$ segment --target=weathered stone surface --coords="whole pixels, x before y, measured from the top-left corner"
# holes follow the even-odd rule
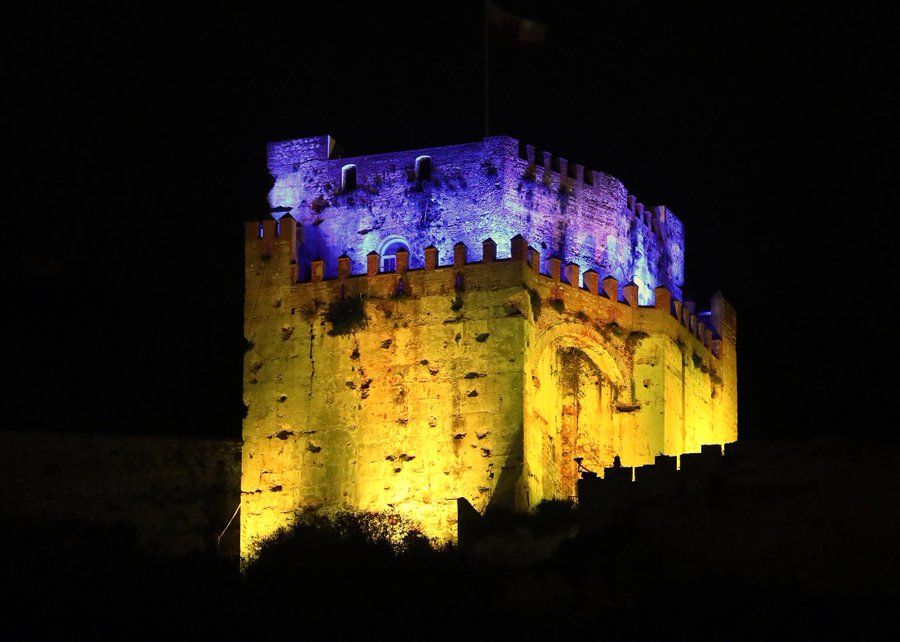
[[[276,180],[268,198],[274,212],[284,213],[297,224],[300,280],[310,280],[311,259],[325,260],[325,278],[337,276],[336,257],[347,254],[354,266],[366,266],[366,255],[373,250],[382,255],[391,244],[400,240],[410,251],[410,269],[424,267],[424,248],[433,244],[444,261],[452,260],[454,243],[462,242],[474,249],[489,236],[500,243],[498,259],[510,256],[506,241],[521,232],[545,257],[557,256],[563,264],[576,263],[581,270],[594,269],[602,277],[613,275],[623,284],[632,281],[638,285],[641,304],[651,302],[653,287],[666,286],[679,299],[684,277],[684,235],[682,222],[664,206],[646,210],[629,195],[620,180],[601,172],[592,172],[593,184],[570,180],[553,167],[552,154],[544,152],[546,168],[540,168],[541,176],[533,176],[516,140],[500,135],[475,143],[342,159],[329,159],[330,137],[320,137],[269,144],[269,170]],[[355,164],[358,188],[348,191],[341,189],[343,172],[348,160]],[[431,159],[430,179],[416,178],[415,161],[424,155]]]
[[[288,162],[294,143],[274,144],[270,150],[270,170],[277,179],[270,197],[273,206],[290,209],[298,224],[281,225],[276,242],[250,230],[247,235],[245,332],[250,346],[245,359],[242,549],[249,556],[256,541],[288,523],[303,506],[397,511],[418,521],[428,534],[443,541],[455,539],[459,497],[481,512],[495,505],[526,511],[544,500],[575,497],[580,465],[601,475],[618,455],[623,466],[641,466],[663,455],[699,452],[703,444],[724,444],[737,440],[734,313],[723,298],[715,302],[710,324],[722,339],[714,352],[674,313],[679,310],[683,247],[681,223],[666,209],[643,210],[615,179],[592,172],[593,185],[570,181],[561,198],[558,175],[532,181],[512,139],[494,138],[476,144],[356,159],[359,186],[353,198],[335,191],[344,161],[300,155]],[[417,179],[413,159],[431,156],[431,180]],[[548,248],[546,266],[530,264],[529,244]],[[348,256],[357,273],[337,279],[339,254]],[[313,257],[326,257],[322,280],[308,270]],[[563,260],[568,262],[565,280],[546,274]],[[464,248],[486,248],[482,256],[463,256]],[[588,267],[585,289],[578,284],[580,267]],[[285,302],[278,307],[257,305],[274,298]],[[300,283],[290,277],[291,264],[298,265]],[[654,306],[654,287],[667,298]],[[633,283],[622,296],[617,283]],[[606,277],[598,294],[597,276]],[[660,211],[668,227],[661,231]]]

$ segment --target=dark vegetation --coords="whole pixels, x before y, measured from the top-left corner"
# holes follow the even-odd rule
[[[498,176],[498,171],[495,165],[490,161],[482,161],[481,166],[487,176]]]
[[[538,292],[530,288],[525,288],[528,290],[532,313],[532,318],[535,322],[539,318],[541,311],[542,300]]]
[[[437,546],[423,536],[416,524],[393,513],[345,512],[330,517],[314,512],[301,513],[294,525],[261,546],[257,561],[240,574],[235,541],[220,547],[218,527],[203,536],[208,553],[167,557],[148,545],[137,528],[124,522],[100,527],[76,518],[39,521],[3,515],[0,543],[5,554],[0,570],[0,640],[90,639],[273,639],[311,635],[437,638],[526,639],[704,640],[815,639],[835,640],[897,637],[900,516],[893,483],[900,456],[895,449],[825,439],[813,442],[728,445],[725,454],[682,460],[682,471],[662,467],[632,483],[630,468],[609,469],[605,479],[582,479],[577,506],[564,501],[544,502],[529,514],[509,513],[492,506],[482,515],[461,501],[458,545]],[[399,451],[385,458],[399,465],[412,457]]]
[[[317,195],[309,204],[310,209],[318,216],[325,209],[331,205],[326,198],[322,195]]]
[[[0,602],[4,616],[0,620],[0,640],[157,640],[172,637],[176,639],[228,639],[244,626],[235,620],[242,589],[235,561],[213,555],[158,556],[140,546],[135,530],[126,524],[99,527],[72,520],[61,520],[53,523],[25,524],[5,520],[0,542],[6,555],[0,573]]]
[[[328,307],[325,313],[325,319],[332,327],[327,333],[332,336],[350,334],[367,326],[368,318],[365,312],[365,298],[361,296],[348,296],[329,303]]]
[[[898,632],[892,617],[897,600],[816,592],[783,572],[774,580],[730,564],[712,563],[720,556],[739,555],[721,529],[731,514],[728,502],[713,491],[703,509],[714,518],[697,522],[696,498],[668,497],[672,512],[658,512],[647,522],[648,507],[620,506],[602,516],[562,501],[542,503],[531,515],[492,510],[468,525],[459,545],[435,546],[409,521],[391,513],[344,512],[330,518],[312,511],[260,547],[258,559],[241,574],[236,558],[211,554],[164,559],[140,548],[135,532],[127,527],[93,528],[71,522],[40,528],[5,528],[2,598],[6,615],[0,625],[0,639],[46,639],[62,635],[76,639],[248,639],[326,631],[337,636],[399,632],[426,638],[502,636],[512,638],[587,636],[613,640],[746,640],[766,638],[842,639],[887,626],[885,633]],[[684,555],[685,544],[712,554]]]

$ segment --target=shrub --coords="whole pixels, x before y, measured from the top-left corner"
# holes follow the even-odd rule
[[[326,321],[330,323],[332,327],[328,334],[332,336],[344,335],[352,333],[367,326],[368,318],[365,313],[365,301],[363,295],[346,297],[330,303],[325,314]]]
[[[246,569],[248,580],[273,576],[286,577],[297,571],[310,571],[328,564],[337,564],[341,558],[346,565],[353,559],[359,560],[366,559],[375,563],[412,551],[433,550],[431,542],[414,522],[394,512],[379,512],[347,509],[329,515],[319,509],[311,508],[299,511],[292,525],[280,529],[273,535],[258,544],[253,561]]]
[[[626,341],[628,345],[629,349],[632,349],[639,343],[644,339],[649,337],[649,334],[643,331],[632,331],[628,336]]]
[[[310,209],[318,216],[323,210],[330,206],[330,203],[321,195],[317,195],[309,205]]]
[[[539,317],[541,312],[541,308],[542,302],[539,294],[534,290],[528,287],[528,291],[531,305],[532,315],[533,320],[536,321]]]

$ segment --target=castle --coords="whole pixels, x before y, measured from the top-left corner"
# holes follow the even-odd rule
[[[544,500],[574,498],[582,471],[601,475],[614,463],[633,468],[653,463],[657,455],[677,456],[737,440],[736,321],[734,309],[718,293],[703,312],[683,299],[684,231],[681,221],[664,206],[645,208],[616,178],[552,156],[505,136],[490,137],[476,143],[341,159],[330,136],[277,142],[268,146],[268,168],[275,181],[269,196],[272,219],[247,223],[245,238],[245,338],[241,532],[242,556],[306,507],[393,511],[417,522],[428,535],[448,542],[457,536],[457,501],[462,497],[480,513],[492,507],[526,511]]]

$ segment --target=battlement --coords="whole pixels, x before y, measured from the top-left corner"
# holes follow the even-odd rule
[[[587,186],[598,193],[609,192],[612,186],[618,187],[622,184],[618,179],[604,172],[596,170],[586,170],[585,166],[580,164],[570,164],[567,158],[553,155],[551,151],[541,151],[539,155],[535,146],[519,142],[518,147],[518,159],[526,161],[527,172],[533,172],[537,180],[558,190],[576,194]],[[667,219],[671,221],[674,217],[665,205],[658,205],[647,208],[632,194],[627,194],[627,210],[635,222],[645,227],[662,240]],[[537,165],[537,158],[541,158],[541,165]]]
[[[722,444],[710,444],[702,446],[699,453],[687,453],[677,456],[658,454],[653,462],[637,466],[623,466],[617,459],[612,466],[606,467],[599,472],[581,469],[581,483],[591,483],[595,480],[610,485],[625,482],[637,482],[650,485],[671,477],[683,471],[687,474],[705,475],[716,470],[723,465],[726,447]],[[667,484],[667,489],[672,490],[676,484]]]
[[[499,286],[496,276],[504,276],[521,283],[522,276],[515,272],[495,270],[483,287],[480,279],[470,271],[471,266],[488,267],[510,261],[524,264],[527,273],[543,279],[553,301],[564,301],[567,296],[583,296],[582,307],[591,308],[590,295],[625,308],[663,310],[716,357],[720,355],[723,323],[733,325],[733,319],[727,318],[725,312],[728,307],[720,293],[716,294],[706,311],[697,311],[695,302],[676,299],[665,285],[656,287],[649,303],[639,303],[638,286],[632,282],[621,284],[610,274],[603,278],[594,270],[590,269],[582,273],[579,265],[571,262],[563,266],[561,258],[554,256],[542,263],[540,253],[519,234],[508,241],[508,258],[497,258],[497,243],[488,237],[481,244],[481,260],[471,260],[468,246],[460,241],[453,246],[453,254],[442,262],[437,247],[426,247],[421,255],[418,268],[410,268],[410,253],[404,249],[397,250],[395,268],[385,272],[380,255],[374,250],[367,255],[365,265],[354,265],[349,256],[343,254],[334,261],[334,277],[326,277],[325,260],[312,259],[308,264],[309,284],[327,283],[334,287],[317,291],[317,295],[324,304],[339,298],[364,294],[379,296],[409,296],[453,288],[457,290]],[[260,258],[270,258],[280,242],[284,258],[292,261],[293,234],[292,225],[283,226],[277,218],[266,222],[248,223],[245,230],[248,247],[253,247]],[[298,285],[296,264],[285,272],[291,284]],[[445,272],[443,282],[425,277],[425,272]],[[727,335],[733,339],[734,333],[732,329]]]

